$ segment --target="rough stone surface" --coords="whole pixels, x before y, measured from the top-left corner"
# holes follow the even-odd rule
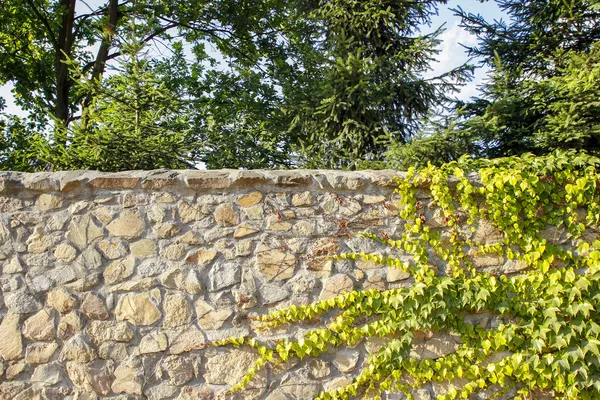
[[[217,385],[226,384],[232,386],[236,384],[245,375],[248,370],[258,358],[257,354],[253,352],[245,350],[233,350],[226,353],[216,354],[206,362],[204,378],[207,383]]]
[[[129,321],[137,325],[150,325],[158,321],[161,317],[161,312],[148,294],[125,294],[119,301],[115,310],[115,313],[117,320],[122,320]]]
[[[43,309],[27,319],[25,321],[23,325],[23,335],[26,339],[40,341],[49,341],[55,338],[55,319],[51,310],[47,309]]]
[[[350,277],[344,274],[341,274],[333,276],[324,283],[323,289],[320,295],[320,300],[326,300],[339,295],[345,292],[352,291],[354,286],[354,284]]]
[[[162,325],[164,327],[170,328],[190,324],[192,317],[192,310],[186,298],[182,295],[167,295],[164,300],[163,307],[165,315]]]
[[[22,336],[19,327],[19,322],[20,318],[18,314],[9,312],[3,319],[0,325],[0,357],[6,361],[15,360],[21,358],[23,350],[23,345]]]
[[[132,239],[140,236],[144,230],[145,224],[141,216],[138,212],[125,212],[122,216],[110,223],[107,227],[108,231],[114,236],[123,237],[128,239]]]
[[[295,268],[296,260],[293,254],[279,249],[272,249],[264,245],[258,247],[257,262],[258,270],[270,280],[287,280],[293,276]]]
[[[157,171],[110,173],[82,171],[30,174],[0,171],[0,399],[134,400],[149,399],[214,400],[238,382],[258,358],[257,349],[208,346],[214,340],[250,336],[274,344],[279,340],[299,340],[303,334],[331,323],[338,311],[327,312],[308,321],[261,330],[256,317],[280,309],[327,300],[351,290],[375,289],[380,290],[410,287],[414,281],[406,272],[373,262],[330,259],[341,252],[396,254],[405,262],[412,262],[411,255],[353,234],[364,229],[380,237],[399,238],[405,228],[398,215],[392,178],[400,173],[392,171]],[[346,386],[362,371],[369,356],[394,338],[373,337],[361,341],[350,348],[329,349],[319,359],[295,358],[259,371],[244,390],[222,399],[254,399],[285,400],[314,398],[319,392]],[[452,353],[461,345],[458,337],[442,333],[416,331],[411,355],[433,360]],[[417,190],[420,214],[446,245],[451,235],[442,212],[425,188]],[[468,256],[479,270],[492,274],[522,274],[527,264],[473,251]],[[460,231],[479,245],[502,242],[504,234],[487,221],[476,221],[474,233],[461,220]],[[540,237],[572,251],[578,245],[562,225],[541,230]],[[432,399],[465,382],[438,383],[411,390],[416,399]],[[505,322],[492,313],[466,314],[465,321],[489,329]],[[440,274],[449,273],[440,257],[431,254]],[[582,237],[595,241],[597,227],[588,227]],[[400,394],[384,393],[384,400],[405,399]],[[491,387],[478,399],[491,397],[495,389]],[[368,324],[368,317],[356,322]]]

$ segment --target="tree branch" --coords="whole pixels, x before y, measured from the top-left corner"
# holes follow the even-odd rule
[[[58,42],[55,36],[51,26],[48,20],[45,15],[40,12],[36,6],[36,5],[33,0],[25,0],[29,5],[38,18],[42,21],[43,25],[45,26],[51,39],[52,43],[56,49],[58,46]]]

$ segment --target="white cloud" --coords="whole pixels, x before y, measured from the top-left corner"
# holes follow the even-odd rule
[[[477,41],[476,37],[459,26],[459,22],[455,21],[453,25],[440,35],[439,39],[442,41],[439,47],[440,52],[436,57],[437,61],[432,64],[432,70],[426,74],[426,78],[437,76],[461,65],[468,61],[466,50],[462,45],[469,46],[475,45]],[[475,78],[469,83],[462,87],[461,91],[456,96],[462,100],[467,100],[471,97],[477,94],[477,87],[485,77],[486,73],[486,69],[478,68],[475,72]]]

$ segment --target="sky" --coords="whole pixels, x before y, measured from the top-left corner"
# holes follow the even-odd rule
[[[477,0],[450,0],[446,6],[440,6],[439,15],[433,18],[431,27],[424,27],[422,32],[429,32],[444,24],[446,30],[441,36],[440,52],[438,56],[438,61],[433,65],[433,69],[428,75],[433,76],[442,73],[460,65],[468,60],[465,50],[461,45],[476,45],[475,37],[469,34],[459,26],[460,19],[454,16],[450,8],[454,8],[460,5],[465,11],[481,15],[488,20],[499,19],[504,16],[502,12],[493,1],[481,3]],[[477,67],[474,80],[463,87],[461,91],[456,96],[462,100],[467,100],[471,97],[477,95],[477,88],[485,78],[487,69]],[[14,114],[22,116],[26,115],[15,103],[11,92],[12,86],[8,84],[0,87],[0,97],[5,98],[7,107],[4,112],[8,114]],[[88,4],[99,2],[101,0],[92,0]]]

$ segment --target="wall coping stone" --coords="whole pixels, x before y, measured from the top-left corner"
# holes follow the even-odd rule
[[[75,190],[95,189],[124,190],[158,190],[174,187],[186,187],[195,191],[207,191],[249,187],[267,186],[305,188],[309,190],[335,190],[358,191],[369,187],[396,188],[394,177],[403,177],[407,173],[393,170],[372,170],[350,171],[326,170],[235,170],[231,169],[213,170],[174,170],[160,169],[145,171],[128,171],[112,173],[85,170],[29,173],[8,171],[0,172],[0,193],[26,189],[39,192],[69,192]]]

